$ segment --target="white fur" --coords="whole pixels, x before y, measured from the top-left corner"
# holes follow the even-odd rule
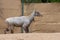
[[[13,17],[7,18],[5,21],[8,25],[13,26],[15,26],[13,24],[17,25],[18,26],[22,25],[23,28],[25,28],[30,24],[33,19],[35,14],[35,10],[34,10],[31,15],[27,16]],[[25,30],[24,29],[24,31],[25,31]]]

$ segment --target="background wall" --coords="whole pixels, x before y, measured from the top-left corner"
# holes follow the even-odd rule
[[[60,3],[32,3],[30,4],[25,4],[24,7],[24,15],[30,15],[33,9],[35,9],[40,12],[43,16],[44,17],[35,17],[35,22],[31,22],[33,23],[30,25],[30,32],[33,32],[31,33],[36,32],[42,33],[40,32],[47,33],[56,32],[60,32]],[[5,19],[9,17],[20,16],[21,14],[21,4],[20,0],[0,0],[0,15],[1,13],[0,18],[0,35],[2,32],[3,34],[6,27],[7,29],[7,26],[4,21]],[[20,33],[20,28],[19,27],[15,27],[14,30],[15,33]]]

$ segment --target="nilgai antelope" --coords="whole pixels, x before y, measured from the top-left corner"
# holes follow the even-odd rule
[[[15,32],[13,31],[14,27],[14,26],[18,26],[23,28],[23,33],[29,33],[29,27],[32,22],[33,20],[34,22],[34,17],[37,16],[42,16],[40,13],[35,10],[32,10],[34,11],[30,14],[32,15],[26,16],[14,17],[7,18],[5,21],[8,26],[8,28],[5,28],[7,29],[3,32],[7,33],[5,32],[10,31],[11,33]]]

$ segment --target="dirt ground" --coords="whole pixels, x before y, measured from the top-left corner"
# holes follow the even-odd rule
[[[36,11],[40,12],[43,15],[43,17],[35,17],[35,22],[32,22],[32,24],[30,25],[29,30],[30,30],[30,33],[57,33],[60,32],[60,3],[31,3],[31,4],[26,4],[24,5],[24,15],[28,16],[27,15],[30,15],[33,9],[36,9]],[[4,4],[4,5],[1,5],[2,11],[1,13],[2,13],[0,16],[2,16],[2,17],[0,17],[0,34],[4,33],[4,31],[7,28],[7,25],[6,25],[5,21],[4,21],[6,18],[8,18],[8,17],[20,16],[21,15],[21,4],[19,3],[19,1],[16,0],[13,0],[13,1],[10,0],[9,2],[8,0],[5,1],[2,1],[2,4]],[[14,28],[14,33],[20,33],[21,31],[19,27],[16,27]],[[13,3],[15,1],[15,3]],[[12,5],[11,3],[13,3]],[[6,2],[7,1],[7,2]]]
[[[30,34],[32,33],[27,34],[23,34],[19,33],[21,34],[1,34],[0,36],[0,40],[60,40],[60,33],[34,33]]]

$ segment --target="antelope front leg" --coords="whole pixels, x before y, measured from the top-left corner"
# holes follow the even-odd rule
[[[24,33],[29,33],[29,29],[27,24],[25,24],[21,27],[24,27],[22,28]]]
[[[26,30],[28,34],[29,32],[29,27],[26,27]]]
[[[29,33],[29,31],[28,27],[23,27],[23,32],[25,33]]]

